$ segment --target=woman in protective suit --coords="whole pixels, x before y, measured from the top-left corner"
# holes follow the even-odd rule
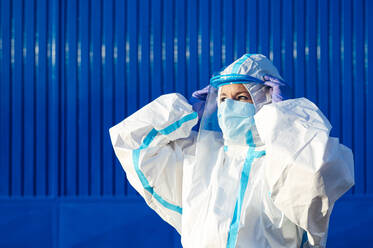
[[[111,140],[116,154],[122,165],[131,184],[141,195],[149,206],[180,233],[183,247],[193,248],[198,247],[269,247],[274,248],[325,247],[330,215],[335,202],[340,197],[354,184],[353,157],[351,150],[339,143],[339,139],[329,137],[331,125],[315,104],[304,98],[282,101],[279,88],[282,84],[278,71],[265,56],[258,54],[245,54],[212,79],[209,87],[193,95],[199,98],[207,95],[203,113],[198,114],[181,94],[167,94],[158,98],[110,129]],[[200,124],[198,132],[192,130],[199,120]]]

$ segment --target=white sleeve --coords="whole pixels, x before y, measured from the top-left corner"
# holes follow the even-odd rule
[[[182,197],[182,181],[184,157],[193,153],[193,149],[195,142],[195,132],[191,131],[192,127],[197,123],[198,119],[197,113],[193,111],[191,106],[181,94],[168,94],[159,97],[118,124],[110,129],[110,134],[113,147],[116,155],[126,173],[128,179],[131,184],[140,194],[145,200],[147,204],[159,214],[162,218],[173,226],[179,232],[181,231]]]
[[[299,98],[265,106],[256,114],[255,119],[258,131],[266,146],[265,177],[270,189],[271,198],[276,206],[294,223],[307,231],[308,241],[311,247],[325,247],[328,229],[329,219],[335,201],[345,193],[354,183],[353,156],[351,150],[339,143],[338,139],[329,137],[331,126],[328,120],[314,104],[305,98]]]

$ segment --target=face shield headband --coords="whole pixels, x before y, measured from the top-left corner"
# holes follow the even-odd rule
[[[218,75],[211,78],[210,83],[214,88],[218,88],[224,85],[235,83],[240,83],[244,84],[249,83],[254,83],[263,84],[263,81],[260,80],[254,77],[248,75],[236,74],[227,74],[223,75]]]
[[[246,88],[251,96],[253,102],[255,107],[256,111],[259,111],[263,105],[273,102],[269,90],[271,88],[263,84],[264,82],[254,77],[248,75],[236,74],[226,74],[224,75],[219,75],[212,77],[210,81],[210,85],[214,88],[219,90],[222,86],[230,84],[243,84]],[[217,97],[219,98],[219,93]]]

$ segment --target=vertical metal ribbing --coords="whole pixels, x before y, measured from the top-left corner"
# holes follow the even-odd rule
[[[113,104],[114,108],[114,123],[116,124],[120,122],[126,115],[125,101],[126,91],[126,64],[125,60],[126,56],[126,18],[125,20],[126,12],[126,1],[116,0],[114,6],[115,4],[114,13],[115,11],[114,40],[114,76],[114,100]],[[125,178],[123,170],[118,160],[119,159],[115,159],[115,192],[117,196],[122,196],[126,193],[125,189],[127,184]]]
[[[104,1],[100,0],[100,6],[99,11],[100,15],[99,19],[100,25],[100,35],[98,39],[99,41],[99,55],[98,57],[100,70],[99,83],[98,87],[99,91],[98,94],[99,96],[98,101],[100,117],[99,122],[99,126],[100,130],[97,135],[98,135],[100,141],[98,145],[99,152],[100,154],[100,158],[98,166],[99,167],[97,172],[99,173],[99,195],[102,197],[104,193],[104,177],[103,168],[104,164],[103,151],[103,111],[103,76],[104,73],[103,68],[103,28],[104,30],[103,23],[103,10],[104,6],[103,5]]]
[[[11,135],[12,144],[11,149],[11,163],[12,185],[11,196],[23,196],[24,190],[24,111],[24,63],[23,59],[24,43],[24,4],[22,0],[12,2],[15,5],[12,9],[11,47],[12,86],[11,93],[11,110],[12,114],[11,116],[12,120]]]
[[[372,73],[368,73],[372,71],[373,57],[373,34],[371,26],[371,23],[373,23],[373,19],[370,11],[373,9],[373,1],[365,0],[365,38],[365,73],[366,89],[365,93],[366,103],[366,122],[365,126],[366,134],[366,142],[365,146],[366,158],[365,164],[366,168],[367,182],[367,194],[373,194],[373,171],[372,167],[373,161],[373,156],[372,152],[373,146],[373,132],[371,127],[373,126],[373,99],[370,93],[373,93],[373,80]]]
[[[365,191],[364,160],[365,156],[364,139],[365,139],[364,128],[365,109],[364,102],[364,47],[363,49],[364,41],[364,35],[363,14],[362,16],[363,7],[362,0],[353,1],[352,7],[353,11],[353,72],[354,77],[353,90],[353,104],[354,102],[353,117],[354,121],[353,125],[354,133],[353,146],[355,154],[355,194],[363,194]]]
[[[45,43],[45,67],[47,72],[45,85],[46,117],[46,148],[47,186],[47,195],[52,196],[56,196],[61,194],[61,175],[63,163],[62,160],[62,137],[61,132],[63,127],[61,123],[62,119],[62,114],[61,100],[62,93],[61,82],[62,78],[61,63],[61,57],[63,46],[61,40],[62,35],[61,26],[62,12],[61,8],[62,4],[60,1],[45,1],[46,16],[47,22],[45,28],[46,28]],[[44,70],[40,68],[40,73],[44,73]]]
[[[5,0],[0,2],[1,118],[1,133],[5,140],[1,144],[1,155],[6,165],[1,168],[2,175],[6,175],[1,183],[0,194],[11,196],[40,196],[51,195],[88,196],[132,194],[132,188],[122,181],[124,173],[113,154],[107,129],[164,92],[177,91],[189,97],[193,91],[206,84],[212,72],[220,69],[223,62],[226,66],[245,52],[266,54],[272,59],[290,86],[285,92],[291,97],[305,96],[316,103],[329,118],[333,125],[332,135],[341,137],[342,142],[355,151],[356,182],[355,193],[366,194],[373,191],[369,163],[373,160],[369,152],[371,141],[372,106],[369,96],[371,89],[369,70],[371,35],[368,25],[372,20],[367,10],[372,7],[369,0],[344,0],[312,1],[306,0],[256,1],[197,0],[185,1],[157,0],[127,1],[113,0],[107,3],[101,0],[81,1]]]
[[[76,61],[75,68],[76,73],[75,77],[76,83],[74,88],[75,92],[75,122],[74,124],[76,132],[75,139],[76,144],[75,169],[74,174],[75,172],[75,193],[74,191],[75,196],[79,196],[80,192],[79,187],[79,173],[81,153],[82,151],[80,147],[81,139],[79,136],[79,121],[80,107],[81,105],[79,101],[80,97],[79,96],[81,81],[79,78],[79,71],[81,67],[81,52],[80,31],[79,27],[80,13],[80,5],[79,7],[80,0],[76,1],[75,24],[75,41],[74,41],[76,49],[76,53],[75,57]]]
[[[330,6],[333,6],[333,9],[329,8],[330,11],[329,16],[329,29],[330,27],[329,34],[329,74],[330,74],[329,78],[330,90],[329,94],[330,102],[330,113],[329,117],[333,127],[331,134],[337,137],[341,137],[340,127],[341,111],[341,100],[340,96],[341,92],[341,83],[340,68],[341,64],[340,41],[341,32],[340,23],[340,7],[339,0],[333,0],[330,2]]]
[[[12,95],[12,81],[11,75],[12,75],[11,52],[12,42],[11,44],[12,34],[11,32],[12,28],[12,1],[6,0],[8,1],[0,1],[0,76],[1,80],[0,87],[0,134],[2,138],[0,142],[0,153],[1,161],[0,172],[3,176],[0,185],[0,196],[10,196],[12,193],[12,156],[11,158],[12,150],[12,143],[11,139],[12,125]]]
[[[116,73],[115,68],[115,64],[116,42],[115,44],[116,36],[116,32],[115,34],[116,26],[116,14],[115,10],[116,8],[116,4],[115,0],[112,0],[112,8],[111,12],[112,16],[111,20],[112,24],[112,56],[111,60],[112,66],[112,88],[111,92],[112,100],[111,98],[112,103],[111,110],[111,121],[110,126],[109,128],[113,126],[115,123],[115,103],[116,97],[115,99],[116,79],[115,75]],[[113,196],[117,194],[116,189],[117,191],[116,184],[116,170],[115,166],[116,166],[115,160],[116,160],[115,154],[109,151],[111,154],[112,178],[111,176],[112,184],[112,194]],[[109,140],[109,146],[111,151],[112,151],[111,145],[111,141],[109,135],[109,130],[108,128],[106,134]]]
[[[113,21],[113,0],[106,1],[102,8],[102,47],[101,49],[102,73],[102,129],[101,133],[102,137],[102,170],[102,189],[103,187],[102,195],[109,196],[113,195],[113,157],[110,138],[108,134],[108,129],[112,126],[113,120],[112,110],[113,100],[113,87],[114,83],[113,70]]]

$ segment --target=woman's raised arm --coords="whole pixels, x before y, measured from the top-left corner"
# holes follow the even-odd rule
[[[182,95],[178,94],[168,94],[159,97],[118,124],[110,129],[110,133],[111,139],[115,153],[126,173],[128,179],[131,184],[140,194],[145,200],[147,204],[159,214],[162,218],[173,226],[180,232],[182,208],[182,186],[183,164],[187,156],[193,156],[195,140],[195,133],[191,131],[192,127],[197,123],[198,119],[197,113],[192,110],[192,107]]]

